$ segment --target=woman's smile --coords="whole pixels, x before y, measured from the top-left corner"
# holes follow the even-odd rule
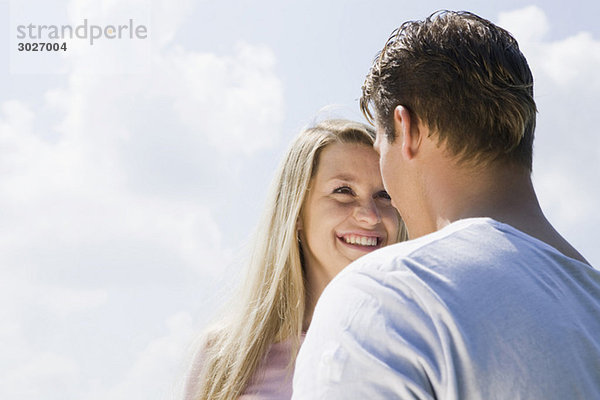
[[[299,227],[307,273],[332,278],[351,262],[364,255],[394,241],[398,231],[398,214],[391,204],[391,200],[384,188],[379,169],[378,155],[371,146],[354,143],[333,143],[324,148],[321,153],[318,168],[311,180],[310,188],[302,210]]]
[[[351,247],[362,251],[369,252],[381,247],[382,239],[381,235],[373,233],[352,232],[346,233],[336,236],[342,243]]]

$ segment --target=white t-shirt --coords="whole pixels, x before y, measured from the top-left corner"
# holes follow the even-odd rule
[[[293,386],[293,399],[562,399],[600,399],[600,272],[586,264],[565,256],[550,246],[511,227],[488,218],[473,218],[456,222],[439,231],[415,240],[387,247],[359,259],[343,271],[328,285],[318,303],[306,338],[297,360]]]

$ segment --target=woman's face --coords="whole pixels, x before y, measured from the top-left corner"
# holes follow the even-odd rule
[[[299,221],[299,232],[306,266],[310,274],[329,281],[352,261],[367,253],[396,241],[399,221],[396,211],[391,204],[390,197],[384,189],[380,172],[378,154],[369,145],[350,143],[334,143],[327,146],[321,151],[316,174],[312,178]]]

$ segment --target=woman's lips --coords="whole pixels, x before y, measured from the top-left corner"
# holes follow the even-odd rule
[[[371,251],[381,247],[383,240],[380,235],[371,233],[368,234],[353,232],[340,235],[336,236],[343,244],[349,247],[363,251]]]

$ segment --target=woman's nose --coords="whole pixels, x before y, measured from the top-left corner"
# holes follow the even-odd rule
[[[381,222],[381,216],[378,208],[374,200],[370,200],[357,205],[355,211],[355,218],[359,221],[365,223],[369,225],[375,225]]]

